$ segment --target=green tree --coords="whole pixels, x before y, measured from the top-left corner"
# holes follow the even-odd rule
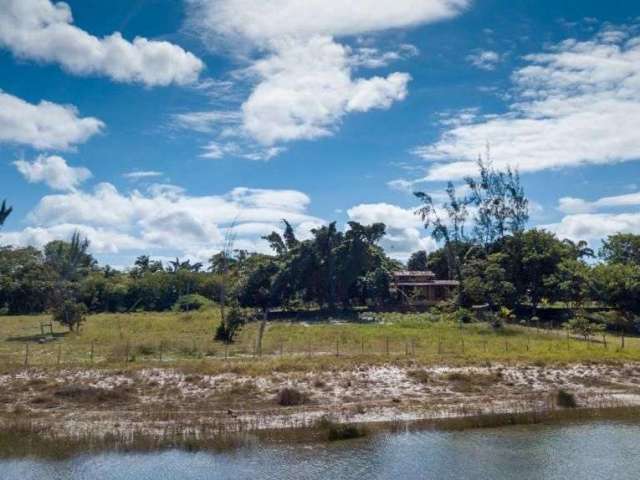
[[[619,263],[603,264],[594,267],[591,277],[591,285],[593,298],[616,309],[617,313],[609,317],[610,322],[617,325],[621,333],[621,345],[624,349],[624,342],[625,332],[633,327],[640,314],[640,266],[632,263],[625,264]]]
[[[70,331],[78,330],[82,322],[84,322],[87,311],[87,307],[82,303],[76,302],[70,299],[66,299],[58,304],[53,308],[53,319],[62,325],[67,326]]]
[[[476,207],[474,218],[474,235],[479,244],[486,248],[502,239],[508,234],[514,235],[523,232],[529,217],[528,208],[528,202],[517,171],[513,171],[509,168],[503,171],[492,168],[487,154],[487,164],[478,159],[479,178],[467,177],[465,180],[470,191],[467,202]]]
[[[464,305],[464,286],[463,263],[460,246],[466,244],[467,237],[465,231],[465,224],[468,218],[467,201],[456,196],[456,190],[453,183],[449,182],[446,190],[447,198],[441,206],[436,206],[434,200],[429,194],[422,192],[416,192],[415,196],[423,203],[416,213],[423,219],[425,229],[431,232],[431,236],[438,242],[444,243],[445,252],[450,271],[454,272],[454,277],[459,283],[457,302],[459,306]]]
[[[471,302],[477,304],[482,304],[486,303],[495,308],[505,306],[513,307],[515,295],[515,288],[512,283],[508,280],[506,271],[503,265],[505,261],[505,255],[501,253],[495,253],[487,256],[481,255],[471,258],[466,261],[464,266],[465,284],[465,296]]]
[[[429,270],[428,263],[428,259],[426,251],[423,250],[412,253],[407,263],[407,269],[411,271],[425,271]]]
[[[640,265],[640,235],[625,233],[618,233],[608,237],[604,242],[598,254],[605,262],[615,264],[627,264],[631,263],[636,265]]]
[[[524,289],[523,293],[530,302],[533,308],[533,313],[535,317],[537,308],[543,298],[553,299],[557,293],[557,285],[556,281],[560,263],[566,255],[566,249],[553,233],[538,229],[532,229],[518,236],[521,242],[521,272],[522,280],[521,284]]]

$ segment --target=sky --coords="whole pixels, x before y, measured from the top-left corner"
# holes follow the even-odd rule
[[[414,214],[417,204],[413,191],[425,191],[439,198],[449,180],[461,186],[466,175],[474,175],[478,156],[489,157],[495,168],[518,168],[531,203],[530,224],[556,232],[561,238],[584,239],[597,247],[602,238],[619,231],[640,233],[640,9],[634,1],[557,0],[273,0],[89,0],[0,0],[0,196],[15,208],[0,234],[0,244],[41,246],[54,239],[68,239],[75,230],[90,238],[92,252],[101,262],[124,268],[142,253],[163,259],[177,257],[204,260],[219,250],[232,230],[235,248],[269,252],[263,236],[282,227],[282,218],[291,222],[301,238],[309,237],[309,230],[335,220],[343,229],[349,221],[386,223],[389,232],[382,245],[394,257],[405,260],[413,251],[437,247]]]

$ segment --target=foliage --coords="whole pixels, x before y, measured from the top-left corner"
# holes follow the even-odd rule
[[[588,318],[582,313],[571,319],[565,324],[565,328],[569,329],[573,333],[582,336],[586,340],[590,340],[595,334],[604,330],[604,325],[600,323],[595,322]]]
[[[563,408],[576,408],[578,405],[574,394],[562,389],[557,392],[556,397],[556,405]]]
[[[87,314],[87,307],[82,303],[78,303],[71,300],[65,300],[53,308],[53,319],[57,322],[67,327],[72,331],[78,329],[82,322],[84,322]]]
[[[0,206],[0,226],[2,226],[12,211],[12,207],[7,207],[6,202],[4,200]]]
[[[468,198],[468,203],[476,207],[474,233],[476,240],[486,248],[503,238],[508,234],[516,235],[523,232],[529,217],[528,210],[528,202],[517,171],[513,171],[509,168],[503,171],[498,171],[491,167],[489,155],[487,152],[486,164],[482,159],[478,159],[479,178],[468,177],[465,179],[471,193]]]
[[[422,250],[413,253],[410,257],[407,263],[407,269],[411,271],[425,271],[429,270],[428,263],[428,259],[426,251]]]
[[[612,264],[629,264],[640,265],[640,235],[625,233],[618,233],[608,237],[603,243],[602,247],[599,252],[599,256],[606,262]]]
[[[231,309],[225,315],[221,320],[216,330],[214,338],[215,340],[227,343],[233,343],[236,335],[240,328],[247,323],[248,319],[236,305],[233,305]]]
[[[211,306],[213,303],[210,299],[198,294],[187,294],[189,295],[184,295],[178,298],[177,302],[174,304],[173,309],[177,311],[189,311],[198,310],[205,307]]]
[[[454,278],[460,283],[458,298],[458,306],[463,304],[464,287],[463,266],[464,260],[461,255],[460,246],[466,243],[467,237],[465,231],[465,224],[468,217],[467,202],[457,196],[453,183],[449,182],[446,189],[447,199],[440,206],[436,205],[431,195],[423,192],[416,192],[415,196],[421,201],[422,205],[416,212],[422,220],[426,229],[431,231],[431,235],[436,242],[443,242],[449,269],[454,274]]]

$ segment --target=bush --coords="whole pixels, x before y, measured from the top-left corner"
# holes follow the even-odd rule
[[[233,343],[236,334],[239,330],[247,321],[247,319],[241,310],[237,306],[233,306],[226,316],[224,321],[221,321],[216,330],[214,339],[218,341],[222,341],[226,343]]]
[[[471,311],[465,308],[461,308],[456,311],[455,316],[456,321],[460,322],[461,323],[471,323],[473,320],[473,315]]]
[[[556,397],[556,405],[563,408],[576,408],[578,405],[574,394],[562,389],[557,392]]]
[[[277,403],[282,406],[296,406],[301,405],[307,402],[307,396],[302,392],[294,388],[289,387],[285,387],[278,392],[276,399]]]
[[[365,427],[359,426],[355,424],[342,424],[334,421],[326,417],[322,417],[318,422],[317,426],[326,432],[327,438],[330,441],[346,440],[360,438],[366,436],[368,432]]]
[[[201,295],[197,294],[191,294],[180,296],[172,308],[176,311],[181,311],[183,312],[195,310],[199,310],[202,308],[209,306],[213,304],[213,302],[207,298]]]
[[[84,320],[88,310],[84,303],[80,303],[70,300],[66,300],[53,308],[53,320],[67,327],[71,330],[77,329]]]

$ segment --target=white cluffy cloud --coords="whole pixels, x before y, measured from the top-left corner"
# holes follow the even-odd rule
[[[636,129],[640,122],[640,37],[617,31],[615,35],[601,33],[589,41],[568,40],[555,45],[546,52],[525,57],[528,65],[513,73],[514,90],[509,110],[506,114],[481,116],[469,121],[461,121],[453,124],[436,143],[418,148],[415,152],[429,161],[437,162],[428,169],[427,180],[447,180],[475,173],[477,157],[490,142],[493,165],[500,168],[510,165],[524,172],[589,164],[606,164],[640,159],[640,138]]]
[[[215,37],[224,37],[230,41],[244,40],[256,44],[282,37],[308,37],[316,35],[326,35],[339,37],[398,28],[404,28],[449,18],[458,14],[469,4],[471,0],[360,0],[356,2],[346,2],[338,0],[190,0],[192,5],[197,7],[198,21],[208,34]]]
[[[558,209],[566,214],[559,222],[544,226],[550,230],[556,232],[560,237],[595,242],[605,237],[619,232],[628,233],[640,233],[640,212],[635,211],[629,212],[619,211],[626,207],[640,207],[640,192],[604,197],[591,201],[579,198],[565,197],[559,199]]]
[[[596,211],[601,209],[621,207],[636,206],[640,205],[640,191],[632,193],[614,196],[603,197],[594,201],[588,201],[580,198],[568,197],[563,197],[559,199],[558,209],[564,213],[570,214],[579,213],[586,213]]]
[[[242,73],[252,86],[252,91],[240,107],[240,122],[231,126],[237,136],[244,136],[265,149],[290,141],[315,139],[333,134],[346,114],[387,108],[406,97],[410,75],[402,72],[393,72],[387,75],[362,78],[357,76],[357,69],[386,67],[391,61],[400,60],[418,54],[412,45],[401,45],[397,51],[384,52],[375,47],[351,48],[335,39],[397,28],[406,28],[455,16],[469,4],[471,0],[365,0],[354,3],[330,0],[190,0],[190,22],[212,48],[238,54],[241,59],[252,59]],[[202,130],[211,127],[207,122],[211,117],[200,115],[187,119],[194,122],[194,128]],[[237,148],[217,148],[212,156],[236,154]],[[218,123],[229,136],[228,123],[220,118]],[[260,158],[268,158],[270,154],[260,154]]]
[[[91,172],[87,168],[81,167],[70,167],[67,163],[65,159],[59,156],[50,156],[40,155],[33,161],[20,160],[13,162],[17,169],[25,178],[30,183],[44,183],[54,190],[73,191],[83,182],[92,176]]]
[[[380,243],[389,255],[397,259],[406,260],[414,252],[419,250],[434,251],[437,247],[436,243],[430,236],[426,236],[422,222],[413,209],[406,209],[395,205],[384,203],[377,203],[373,204],[360,204],[347,210],[347,214],[350,220],[369,225],[377,222],[384,223],[387,227],[387,234]]]
[[[140,36],[128,41],[118,32],[99,38],[73,25],[72,13],[68,4],[63,2],[53,3],[49,0],[0,0],[0,46],[8,49],[17,57],[38,61],[56,63],[73,74],[82,75],[98,74],[107,76],[116,81],[141,83],[148,86],[182,85],[195,82],[204,66],[200,59],[176,45],[165,41],[153,41]]]
[[[83,143],[103,129],[104,123],[97,118],[89,117],[79,118],[76,107],[69,105],[62,105],[43,100],[36,104],[32,104],[15,96],[0,91],[0,142],[12,143],[32,146],[37,149],[50,149],[63,150],[71,148],[75,144]]]
[[[389,108],[393,102],[405,98],[410,77],[407,73],[393,73],[386,77],[374,77],[366,79],[353,79],[348,60],[348,50],[328,37],[314,37],[307,41],[288,40],[279,42],[270,56],[255,63],[250,70],[259,79],[258,84],[242,107],[244,126],[247,132],[263,145],[272,145],[277,142],[304,139],[311,139],[331,134],[336,125],[345,114],[351,112],[364,112],[377,108]]]
[[[41,246],[54,239],[66,239],[76,230],[90,239],[93,253],[122,255],[121,264],[128,264],[136,254],[148,253],[158,256],[184,256],[204,260],[221,248],[228,228],[233,224],[236,237],[235,248],[269,252],[268,243],[259,237],[282,228],[281,219],[287,219],[302,233],[310,228],[323,224],[323,220],[306,213],[311,200],[304,193],[293,190],[272,190],[237,188],[223,195],[189,196],[182,188],[172,185],[154,185],[144,192],[136,190],[128,194],[122,193],[111,183],[100,183],[91,191],[74,190],[68,193],[44,196],[26,218],[28,226],[23,231],[3,232],[2,240],[5,244]]]

